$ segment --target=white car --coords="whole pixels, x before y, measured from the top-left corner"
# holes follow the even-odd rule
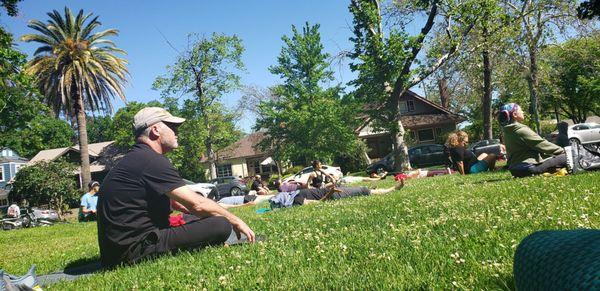
[[[218,193],[216,189],[217,189],[215,185],[210,183],[196,183],[192,181],[184,179],[183,179],[186,184],[187,187],[191,189],[191,190],[204,196],[204,197],[211,198],[213,198],[208,196],[212,191],[216,191],[213,194],[218,196]]]
[[[287,178],[283,180],[283,182],[287,182],[291,180],[298,181],[298,182],[307,183],[308,179],[308,178],[313,171],[314,171],[312,166],[310,166],[303,169],[294,175]],[[343,176],[343,174],[340,168],[341,167],[335,167],[326,165],[322,165],[322,170],[326,173],[333,176],[336,180],[340,180]]]
[[[600,143],[600,124],[594,123],[582,123],[569,126],[568,131],[568,136],[570,141],[574,141],[583,144],[596,143]]]

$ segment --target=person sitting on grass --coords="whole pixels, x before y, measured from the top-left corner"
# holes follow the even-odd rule
[[[88,185],[89,192],[86,193],[81,197],[79,221],[82,222],[92,221],[96,221],[97,217],[96,214],[97,210],[97,206],[98,196],[95,194],[99,191],[100,183],[96,181],[91,181]]]
[[[261,176],[257,174],[256,176],[255,174],[254,180],[251,186],[251,190],[256,191],[257,194],[260,195],[266,195],[270,193],[270,190],[264,185],[263,185]]]
[[[98,240],[102,267],[109,268],[122,264],[133,264],[143,259],[180,250],[188,250],[211,245],[224,245],[233,232],[240,240],[242,233],[250,243],[255,241],[255,234],[246,223],[213,201],[192,191],[186,184],[170,162],[164,155],[178,147],[177,134],[178,127],[185,119],[173,116],[163,108],[155,107],[147,107],[140,110],[134,117],[134,131],[136,143],[120,162],[109,171],[100,188],[98,203]],[[175,228],[171,226],[170,215],[173,209],[187,214]]]
[[[277,194],[269,200],[271,208],[279,208],[297,206],[332,199],[340,199],[357,196],[376,195],[386,194],[404,187],[404,180],[400,180],[395,186],[383,189],[370,189],[364,186],[358,187],[341,187],[319,188],[300,189],[292,192],[281,192]]]
[[[497,116],[498,120],[502,127],[507,154],[507,164],[511,174],[515,177],[523,177],[542,174],[546,172],[553,173],[561,168],[565,168],[567,164],[567,158],[564,149],[546,140],[541,137],[527,126],[521,123],[525,119],[524,114],[520,106],[515,103],[508,103],[500,107]]]
[[[308,176],[307,183],[309,188],[330,188],[334,186],[336,181],[334,177],[327,173],[322,169],[322,163],[318,160],[313,160],[311,164],[313,168],[313,172]]]
[[[453,163],[453,167],[462,175],[478,173],[494,169],[497,156],[494,154],[489,154],[483,153],[477,156],[470,150],[467,147],[469,140],[468,134],[463,131],[458,131],[454,134],[449,135],[446,143],[449,150],[450,156]]]

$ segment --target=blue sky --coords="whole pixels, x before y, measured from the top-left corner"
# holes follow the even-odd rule
[[[130,79],[125,88],[127,100],[147,102],[160,99],[159,92],[152,90],[152,83],[156,77],[166,72],[166,66],[174,62],[177,53],[166,43],[160,32],[164,34],[176,48],[185,48],[188,33],[199,33],[207,36],[214,32],[229,34],[237,34],[243,41],[246,50],[243,57],[248,72],[242,76],[243,84],[265,87],[278,83],[280,79],[268,72],[268,67],[275,64],[282,45],[281,36],[291,34],[291,25],[301,26],[307,21],[312,24],[317,23],[321,25],[320,31],[325,51],[333,55],[343,50],[349,50],[353,47],[349,40],[351,34],[352,18],[347,9],[349,1],[321,1],[313,0],[291,1],[146,1],[137,0],[117,1],[112,0],[98,1],[85,0],[75,1],[54,0],[50,1],[26,0],[19,3],[20,14],[16,17],[0,16],[0,24],[14,34],[18,48],[31,56],[37,45],[17,41],[20,36],[34,31],[27,27],[27,22],[32,19],[44,21],[48,19],[46,13],[55,9],[62,11],[66,5],[76,12],[80,9],[99,15],[104,28],[117,28],[121,34],[113,39],[117,45],[129,53],[125,57],[129,62]],[[337,81],[345,84],[355,76],[346,66],[333,66]],[[247,114],[239,123],[240,127],[248,133],[256,118]],[[238,91],[222,97],[227,106],[234,106],[241,95]],[[123,107],[124,103],[116,99],[115,108]]]

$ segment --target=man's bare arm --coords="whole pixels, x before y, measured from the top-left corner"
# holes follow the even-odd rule
[[[247,236],[249,241],[254,241],[255,236],[252,230],[239,218],[220,206],[215,202],[196,193],[191,190],[186,186],[182,186],[167,193],[167,196],[173,200],[181,204],[192,214],[198,217],[203,218],[213,216],[221,216],[227,219],[233,226],[239,238],[239,234],[242,233]]]

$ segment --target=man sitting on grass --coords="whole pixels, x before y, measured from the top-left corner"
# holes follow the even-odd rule
[[[383,189],[370,189],[366,187],[345,187],[315,188],[301,189],[290,192],[280,192],[269,200],[270,202],[271,208],[277,208],[288,207],[323,201],[330,199],[341,199],[355,196],[378,195],[386,194],[404,187],[404,180],[400,180],[395,186]]]
[[[135,263],[144,258],[183,249],[191,249],[211,245],[223,244],[229,237],[233,229],[237,235],[244,234],[251,243],[256,237],[246,223],[211,200],[190,190],[164,154],[178,147],[177,138],[177,128],[185,119],[173,116],[163,108],[149,107],[141,110],[134,116],[134,129],[137,143],[108,174],[100,188],[98,207],[98,236],[101,262],[104,267],[111,267],[124,263]],[[175,210],[190,214],[181,226],[170,227],[169,216],[172,204]]]

